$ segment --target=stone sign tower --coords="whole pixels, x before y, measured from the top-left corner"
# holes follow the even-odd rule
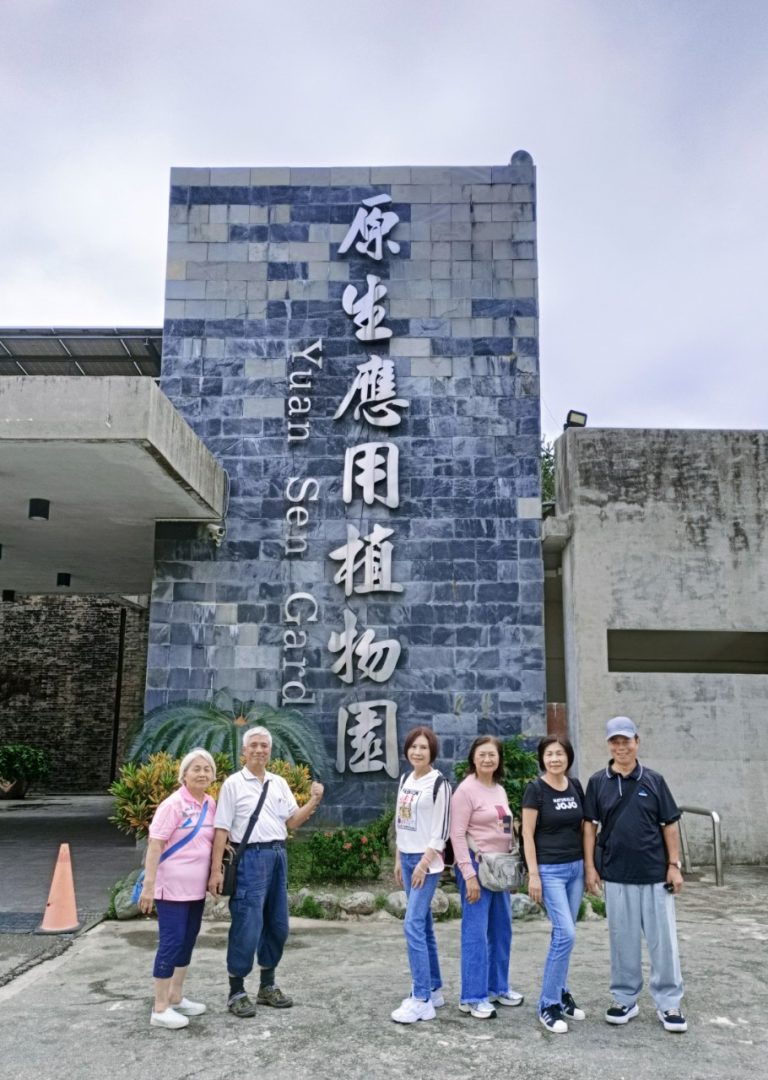
[[[539,423],[534,166],[528,153],[518,151],[504,167],[261,168],[173,169],[161,387],[230,474],[231,494],[223,538],[166,529],[159,537],[151,616],[147,709],[180,698],[204,699],[225,686],[238,697],[293,707],[319,723],[333,766],[325,808],[327,820],[364,820],[378,811],[402,768],[399,756],[403,733],[420,722],[433,727],[441,742],[441,766],[448,771],[478,732],[538,734],[544,727],[543,574],[540,546]]]

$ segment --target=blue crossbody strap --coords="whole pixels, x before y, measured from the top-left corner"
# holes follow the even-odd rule
[[[191,833],[179,840],[161,855],[159,862],[164,861],[192,840],[203,825],[208,809],[209,803],[206,801],[195,826]]]

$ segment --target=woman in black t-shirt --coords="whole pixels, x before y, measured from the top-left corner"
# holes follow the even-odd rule
[[[529,873],[529,898],[536,902],[543,902],[552,925],[551,943],[545,966],[539,1006],[539,1020],[551,1033],[567,1033],[569,1020],[585,1020],[585,1013],[576,1004],[568,989],[568,966],[575,939],[575,925],[584,889],[584,872],[582,838],[584,792],[578,780],[571,779],[568,774],[574,759],[573,749],[567,737],[547,736],[539,741],[538,757],[542,775],[527,786],[523,798],[522,825],[524,849]]]

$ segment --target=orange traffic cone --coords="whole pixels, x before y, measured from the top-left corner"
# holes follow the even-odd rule
[[[45,911],[38,933],[64,933],[76,931],[79,927],[69,844],[62,843],[59,850]]]

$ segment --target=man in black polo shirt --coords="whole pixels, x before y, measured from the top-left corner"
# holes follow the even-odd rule
[[[606,736],[612,756],[607,767],[595,773],[589,780],[584,801],[584,844],[586,889],[597,895],[604,884],[611,954],[611,992],[614,1000],[606,1013],[606,1022],[622,1026],[639,1014],[637,999],[642,988],[641,937],[645,937],[651,964],[650,993],[657,1007],[657,1015],[667,1032],[685,1032],[688,1026],[680,1008],[683,990],[677,943],[674,897],[683,888],[677,825],[680,812],[663,777],[640,763],[637,758],[639,740],[636,726],[628,717],[615,717],[607,723]]]

